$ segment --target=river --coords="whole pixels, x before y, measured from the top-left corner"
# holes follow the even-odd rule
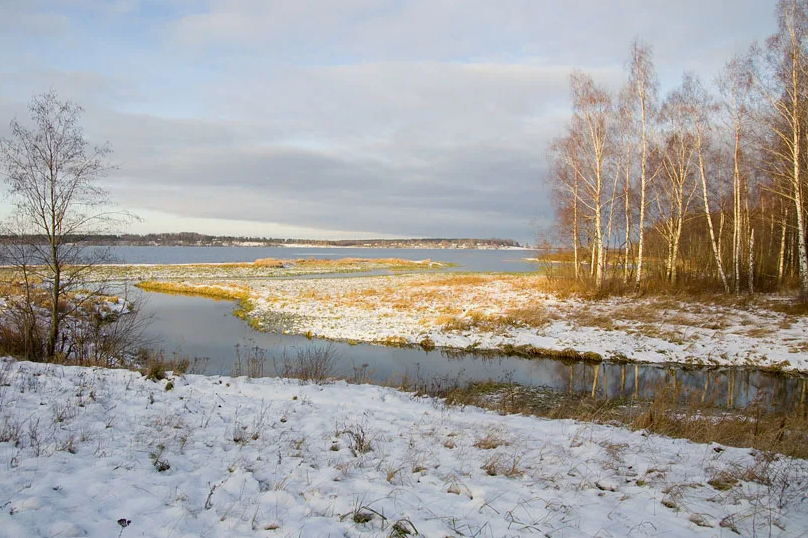
[[[523,385],[606,398],[638,397],[650,399],[661,386],[674,387],[703,400],[729,407],[743,407],[757,400],[772,408],[785,408],[804,399],[808,378],[775,374],[751,368],[725,368],[697,369],[655,364],[575,363],[551,359],[525,359],[503,356],[485,358],[469,354],[446,353],[439,350],[425,351],[419,348],[401,348],[310,339],[300,336],[257,332],[232,314],[233,302],[196,297],[135,291],[146,299],[142,312],[155,318],[148,331],[169,355],[175,352],[191,357],[206,357],[204,374],[228,374],[232,371],[236,355],[235,346],[257,346],[267,352],[266,372],[273,374],[273,359],[279,362],[284,355],[294,356],[297,350],[313,346],[330,346],[338,358],[335,374],[351,379],[359,372],[369,381],[379,383],[395,382],[404,376],[446,383],[490,380],[519,383]]]

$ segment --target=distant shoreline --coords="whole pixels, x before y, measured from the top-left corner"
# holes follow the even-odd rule
[[[302,243],[258,244],[248,242],[218,243],[141,243],[119,242],[112,243],[100,242],[87,242],[87,246],[128,247],[221,247],[230,248],[234,247],[261,248],[298,248],[321,249],[355,249],[378,250],[497,250],[520,251],[531,251],[536,249],[530,247],[516,246],[452,246],[418,245],[377,246],[359,245],[344,246],[340,245],[319,245]]]
[[[82,241],[86,244],[100,246],[235,246],[317,248],[366,248],[437,249],[528,249],[517,241],[507,238],[437,237],[385,239],[381,238],[361,239],[308,239],[267,237],[218,235],[209,235],[192,232],[173,233],[129,234],[123,233],[68,237],[67,240]],[[30,238],[36,240],[36,235]]]

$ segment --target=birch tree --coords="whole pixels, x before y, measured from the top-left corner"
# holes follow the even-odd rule
[[[802,298],[808,298],[808,246],[806,242],[805,194],[806,180],[803,169],[805,157],[804,150],[806,143],[805,115],[808,110],[808,54],[805,49],[808,44],[808,0],[781,0],[778,4],[778,32],[769,38],[764,48],[753,55],[755,62],[753,73],[754,89],[759,99],[767,105],[768,113],[759,115],[759,119],[764,122],[771,136],[769,142],[762,147],[766,156],[762,164],[773,180],[771,188],[792,203],[796,236],[796,261]]]
[[[581,172],[581,167],[578,160],[578,151],[575,141],[572,136],[568,134],[553,141],[550,147],[550,157],[553,162],[553,172],[551,180],[553,189],[557,219],[562,229],[561,235],[570,237],[573,249],[573,257],[574,277],[577,282],[580,276],[580,258],[579,254],[580,238],[580,215],[578,203]],[[566,233],[563,229],[567,229]]]
[[[638,188],[640,193],[639,208],[637,265],[636,270],[635,283],[638,290],[642,279],[644,256],[645,221],[647,203],[646,196],[648,184],[651,178],[648,167],[649,149],[649,127],[653,119],[658,84],[652,58],[652,48],[636,39],[631,46],[631,57],[629,63],[629,80],[634,92],[635,105],[639,119],[639,134],[640,144]]]
[[[655,199],[659,212],[658,226],[668,245],[666,276],[669,282],[676,285],[679,253],[679,244],[682,233],[682,229],[695,189],[693,178],[694,158],[696,150],[696,139],[692,111],[692,90],[687,76],[682,86],[671,93],[663,103],[659,114],[664,143],[659,149],[661,165],[660,178],[654,183],[656,194]]]
[[[712,125],[712,118],[717,108],[715,102],[703,87],[698,79],[692,75],[686,75],[683,87],[686,87],[689,95],[690,107],[694,127],[699,175],[701,186],[704,213],[717,272],[725,292],[729,293],[730,288],[723,262],[720,237],[716,235],[710,200],[710,190],[708,186],[707,151],[710,140]]]
[[[580,142],[580,152],[583,156],[581,179],[585,188],[585,196],[581,198],[581,203],[588,208],[591,215],[593,238],[593,264],[596,288],[601,289],[603,284],[605,256],[603,221],[606,204],[606,179],[605,175],[607,154],[609,150],[609,133],[612,110],[612,99],[607,90],[596,85],[591,78],[578,70],[571,75],[570,82],[573,105],[573,112],[571,128],[574,138]]]
[[[752,73],[748,59],[736,56],[727,64],[718,80],[718,84],[729,129],[732,158],[733,182],[732,192],[733,196],[733,216],[732,269],[735,294],[741,291],[741,269],[745,238],[747,234],[746,229],[749,224],[748,209],[748,187],[742,175],[744,150],[744,145],[748,143],[746,132],[749,113],[749,97],[752,84]],[[753,282],[753,275],[749,275],[749,282]],[[752,255],[750,246],[748,256]]]

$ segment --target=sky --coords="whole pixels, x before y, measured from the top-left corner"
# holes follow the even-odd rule
[[[11,118],[26,122],[30,97],[51,90],[86,109],[81,121],[90,144],[110,143],[115,170],[103,180],[115,203],[142,218],[119,231],[137,233],[191,231],[210,234],[300,238],[503,237],[527,243],[554,218],[548,181],[547,146],[562,131],[569,116],[568,77],[578,67],[615,91],[623,83],[630,44],[635,37],[652,45],[662,89],[673,88],[688,69],[709,83],[729,59],[775,31],[774,0],[564,0],[0,0],[0,137],[7,136]],[[2,201],[0,212],[8,212],[8,200]]]

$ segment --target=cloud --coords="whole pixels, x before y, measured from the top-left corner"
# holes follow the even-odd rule
[[[130,205],[188,216],[231,218],[338,229],[372,230],[380,234],[407,235],[491,235],[528,238],[530,221],[550,211],[542,181],[544,148],[561,120],[552,116],[552,104],[565,100],[567,69],[487,65],[458,65],[442,70],[436,64],[404,63],[294,70],[262,94],[260,80],[241,90],[242,100],[218,100],[217,94],[235,91],[226,85],[212,89],[207,101],[225,103],[211,114],[240,119],[220,120],[191,120],[106,112],[87,116],[96,136],[110,141],[121,164],[119,193]],[[327,87],[328,98],[315,99]]]
[[[536,56],[585,65],[616,60],[624,55],[629,41],[637,35],[656,42],[661,55],[680,58],[689,52],[730,43],[746,44],[750,34],[765,33],[773,27],[773,6],[758,0],[737,0],[729,10],[726,4],[699,0],[682,0],[672,3],[649,2],[645,0],[570,0],[563,2],[544,0],[507,0],[499,3],[486,0],[412,0],[405,2],[393,0],[211,0],[208,10],[179,18],[168,27],[171,35],[180,42],[195,47],[270,47],[270,56],[290,52],[306,56],[314,50],[320,58],[358,57],[369,61],[429,59],[441,60],[498,57],[518,58]]]
[[[37,35],[49,35],[66,33],[72,26],[70,18],[64,14],[32,11],[30,5],[22,1],[9,0],[0,4],[0,31],[7,36],[17,38],[21,36],[32,34]]]
[[[406,165],[399,163],[408,159],[393,159],[389,162],[358,159],[282,146],[203,151],[190,149],[124,166],[118,182],[124,188],[112,190],[130,205],[187,216],[265,221],[327,229],[371,230],[378,233],[398,235],[474,235],[524,236],[530,220],[537,212],[548,210],[541,177],[541,164],[533,152],[480,144],[456,148],[453,152],[426,154]]]
[[[567,78],[573,66],[583,67],[600,82],[616,90],[623,82],[622,68],[631,40],[638,35],[653,43],[663,85],[677,84],[683,69],[695,69],[708,80],[732,53],[774,29],[773,9],[756,0],[738,0],[729,10],[723,3],[686,0],[669,4],[636,0],[597,1],[483,0],[224,0],[192,1],[8,0],[0,6],[0,75],[0,137],[10,116],[24,116],[28,96],[51,88],[85,106],[85,130],[92,143],[110,142],[119,168],[106,182],[123,206],[166,217],[166,225],[242,226],[246,235],[252,230],[319,230],[323,236],[342,230],[372,235],[499,236],[530,240],[530,222],[552,217],[544,158],[548,142],[561,131],[568,114]],[[7,33],[10,24],[43,31]]]

